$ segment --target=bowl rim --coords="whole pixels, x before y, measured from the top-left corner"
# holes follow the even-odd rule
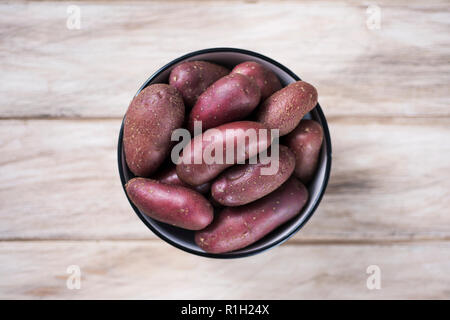
[[[321,201],[328,185],[331,170],[332,152],[331,139],[327,121],[319,103],[318,102],[315,108],[322,123],[324,134],[324,138],[327,146],[326,157],[327,161],[324,178],[321,185],[319,194],[305,218],[289,233],[274,242],[270,242],[257,249],[248,252],[238,253],[231,252],[224,254],[220,254],[195,251],[176,242],[162,234],[157,229],[153,227],[129,198],[125,188],[126,183],[123,168],[122,156],[123,150],[123,131],[125,118],[125,114],[121,124],[119,135],[117,151],[118,161],[118,166],[122,187],[131,206],[143,223],[155,234],[161,239],[175,247],[186,252],[199,256],[210,258],[225,259],[242,258],[258,254],[280,245],[290,238],[304,226],[315,212]],[[184,60],[198,55],[221,52],[232,52],[244,54],[258,58],[276,66],[285,72],[297,81],[302,80],[296,74],[286,67],[278,62],[266,56],[256,52],[244,49],[228,47],[215,47],[190,52],[177,58],[166,64],[151,75],[138,90],[135,96],[137,95],[146,87],[162,72]]]

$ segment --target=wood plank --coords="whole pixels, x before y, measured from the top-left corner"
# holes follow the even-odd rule
[[[1,237],[14,238],[99,238],[108,237],[115,234],[118,238],[130,238],[149,235],[148,230],[132,212],[123,192],[118,174],[116,153],[117,141],[120,125],[120,121],[30,121],[3,121],[0,130],[3,137],[15,137],[8,140],[1,140],[2,159],[0,169],[2,180],[0,188],[0,205],[4,220],[0,229],[5,232]],[[104,224],[105,234],[96,227]]]
[[[370,119],[334,117],[329,120],[333,144],[333,163],[330,184],[318,210],[305,227],[294,237],[299,241],[399,241],[414,239],[450,239],[450,217],[447,212],[450,205],[450,145],[448,141],[450,130],[450,119],[392,119],[388,118]],[[120,126],[120,120],[2,120],[0,124],[0,159],[0,213],[2,220],[0,227],[0,239],[150,239],[155,237],[134,214],[128,203],[120,185],[116,160],[116,141]]]
[[[446,242],[387,246],[379,245],[285,245],[253,257],[227,261],[202,258],[182,252],[165,244],[154,241],[108,242],[0,242],[0,298],[43,299],[212,299],[405,299],[449,299],[450,267],[450,244]],[[68,276],[66,269],[72,265],[80,266],[82,287],[78,290],[68,290],[66,284]],[[370,265],[377,265],[381,272],[381,290],[369,290],[365,284],[369,275],[365,272]]]
[[[220,1],[216,2],[192,1],[113,2],[95,1],[75,2],[81,8],[81,30],[66,29],[67,7],[74,2],[25,2],[0,4],[0,83],[0,118],[26,117],[121,117],[133,95],[146,78],[161,66],[182,54],[207,47],[225,46],[247,48],[267,55],[286,65],[303,78],[317,86],[321,103],[328,115],[416,115],[449,116],[450,52],[450,15],[447,1],[403,1],[392,4],[388,1],[377,1],[381,11],[381,30],[370,30],[367,26],[367,6],[355,1],[272,1]]]
[[[333,160],[330,184],[317,216],[303,231],[311,237],[313,233],[320,234],[324,229],[329,236],[341,237],[346,235],[352,240],[357,233],[359,238],[390,239],[439,238],[448,239],[449,234],[447,228],[442,224],[449,224],[448,209],[450,205],[450,145],[448,141],[450,126],[448,119],[435,120],[431,119],[421,119],[409,120],[382,118],[376,120],[355,118],[353,119],[340,118],[329,120],[333,146]]]

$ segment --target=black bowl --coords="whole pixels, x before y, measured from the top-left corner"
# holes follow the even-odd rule
[[[207,253],[198,247],[194,241],[194,232],[182,229],[156,221],[142,213],[128,198],[131,206],[139,217],[146,225],[151,230],[163,240],[180,249],[196,255],[214,258],[233,258],[244,257],[259,253],[282,243],[295,234],[309,219],[313,215],[321,200],[328,183],[331,167],[331,141],[326,119],[319,104],[304,117],[316,120],[322,125],[324,132],[324,141],[321,152],[317,173],[308,186],[310,197],[308,202],[297,216],[276,229],[259,241],[245,248],[228,253],[218,254]],[[144,88],[153,83],[167,83],[170,72],[175,65],[183,61],[196,60],[204,60],[214,62],[230,68],[244,61],[256,61],[275,72],[284,86],[292,82],[300,80],[300,78],[287,68],[279,63],[263,55],[247,50],[232,48],[210,48],[189,53],[170,62],[156,72],[141,86],[136,95]],[[123,133],[123,121],[118,142],[118,164],[121,181],[125,192],[125,185],[127,181],[134,177],[126,165],[122,143]]]

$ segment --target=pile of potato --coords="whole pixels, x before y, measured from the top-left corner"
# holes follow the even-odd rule
[[[303,81],[292,83],[283,88],[276,75],[258,63],[249,61],[235,66],[231,71],[222,66],[204,61],[181,62],[171,70],[168,84],[153,84],[145,88],[132,100],[125,117],[123,141],[126,163],[136,177],[127,182],[126,191],[130,199],[143,213],[156,220],[182,228],[195,231],[195,243],[209,253],[223,253],[243,248],[255,242],[298,214],[308,200],[308,191],[305,186],[315,175],[323,138],[323,130],[318,122],[301,119],[317,105],[317,90],[311,85]],[[192,157],[195,146],[206,147],[211,138],[221,138],[226,133],[237,139],[248,129],[278,129],[281,137],[279,148],[279,164],[277,172],[272,175],[264,175],[260,172],[271,164],[259,162],[243,164],[236,159],[226,164],[209,164],[205,162],[189,164],[181,162],[174,166],[169,156],[173,145],[170,137],[176,128],[186,128],[192,132],[196,121],[202,121],[203,132],[192,139],[181,152],[180,159]],[[268,149],[273,139],[269,137],[258,136],[258,143]],[[246,145],[245,160],[258,155]]]

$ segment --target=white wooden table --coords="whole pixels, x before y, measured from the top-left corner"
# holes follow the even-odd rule
[[[377,6],[357,1],[195,1],[112,2],[96,1],[58,2],[25,1],[0,3],[0,298],[62,299],[101,298],[303,299],[308,298],[450,298],[450,4],[446,1],[377,1]],[[187,254],[156,238],[133,213],[121,188],[116,163],[116,144],[122,116],[139,86],[159,67],[181,55],[194,50],[220,46],[238,47],[257,51],[278,61],[318,88],[320,102],[328,119],[333,142],[333,165],[330,184],[318,210],[305,227],[282,246],[253,257],[229,261],[207,259]],[[381,273],[381,290],[369,290],[366,285],[369,265],[379,266]],[[69,290],[66,285],[70,265],[80,266],[81,290]],[[73,29],[73,14],[80,10],[80,29]],[[381,17],[379,26],[376,20],[378,9]]]

